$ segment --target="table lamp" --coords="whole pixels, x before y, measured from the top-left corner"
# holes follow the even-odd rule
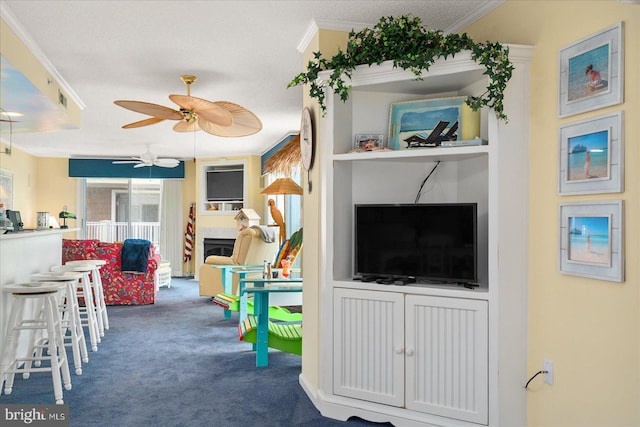
[[[59,228],[64,229],[68,228],[68,226],[66,222],[67,219],[76,219],[76,215],[73,213],[67,211],[67,206],[64,206],[62,211],[59,214],[59,218],[63,219],[63,225]]]

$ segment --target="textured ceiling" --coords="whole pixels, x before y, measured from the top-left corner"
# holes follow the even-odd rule
[[[287,84],[302,69],[302,55],[297,49],[314,21],[321,27],[349,28],[375,24],[381,16],[411,15],[420,17],[427,28],[457,32],[502,2],[482,0],[362,1],[66,1],[21,1],[3,0],[1,7],[3,19],[18,27],[23,39],[36,48],[72,91],[71,96],[84,106],[81,129],[40,132],[13,132],[12,142],[15,147],[37,156],[65,157],[86,156],[118,157],[141,155],[149,144],[157,155],[182,158],[227,156],[246,153],[260,154],[299,127],[302,102],[302,88],[286,89]],[[169,93],[186,94],[185,87],[178,77],[183,74],[196,74],[199,80],[191,87],[191,95],[213,101],[223,100],[238,103],[255,113],[263,122],[263,130],[255,135],[241,138],[221,138],[203,132],[180,134],[171,129],[173,123],[165,122],[137,129],[121,129],[122,125],[148,117],[113,105],[115,99],[139,100],[177,108],[168,98]],[[8,142],[7,125],[1,124],[3,142]],[[5,93],[2,99],[3,104],[12,102]]]

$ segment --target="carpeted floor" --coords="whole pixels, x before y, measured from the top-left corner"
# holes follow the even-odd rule
[[[83,365],[83,375],[72,374],[72,390],[64,392],[64,402],[69,406],[70,426],[84,427],[89,426],[252,426],[367,426],[378,425],[355,418],[345,423],[322,417],[309,400],[298,383],[301,366],[301,357],[273,350],[270,354],[268,367],[257,368],[251,346],[238,340],[236,317],[224,321],[221,308],[211,303],[208,298],[198,297],[198,282],[191,280],[173,278],[171,288],[161,288],[156,304],[145,306],[109,306],[108,311],[111,327],[105,334],[97,352],[89,354],[89,363]],[[0,396],[0,404],[53,404],[53,394],[50,373],[33,373],[28,381],[17,376],[12,394]]]

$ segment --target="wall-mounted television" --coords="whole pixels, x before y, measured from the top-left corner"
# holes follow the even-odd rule
[[[207,171],[206,192],[207,201],[239,201],[243,200],[244,173],[242,169],[216,169]]]
[[[421,282],[450,283],[477,283],[477,203],[437,203],[433,204],[355,204],[355,273],[366,279],[377,278],[384,279],[395,278]]]

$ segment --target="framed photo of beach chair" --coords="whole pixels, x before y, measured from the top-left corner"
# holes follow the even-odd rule
[[[613,105],[623,103],[624,66],[623,33],[623,22],[619,23],[588,36],[560,49],[559,54],[559,102],[558,113],[559,117],[565,117]]]
[[[624,182],[623,112],[619,111],[560,126],[559,131],[559,155],[558,194],[565,195],[608,193],[623,192]]]
[[[472,140],[480,137],[480,111],[473,111],[466,103],[467,96],[410,101],[392,103],[390,107],[388,140],[390,149],[399,150],[432,147],[436,147],[452,141]]]
[[[623,230],[624,220],[623,216],[624,206],[622,199],[621,200],[603,201],[564,203],[560,205],[560,238],[559,267],[560,273],[602,280],[624,282],[624,253]]]

